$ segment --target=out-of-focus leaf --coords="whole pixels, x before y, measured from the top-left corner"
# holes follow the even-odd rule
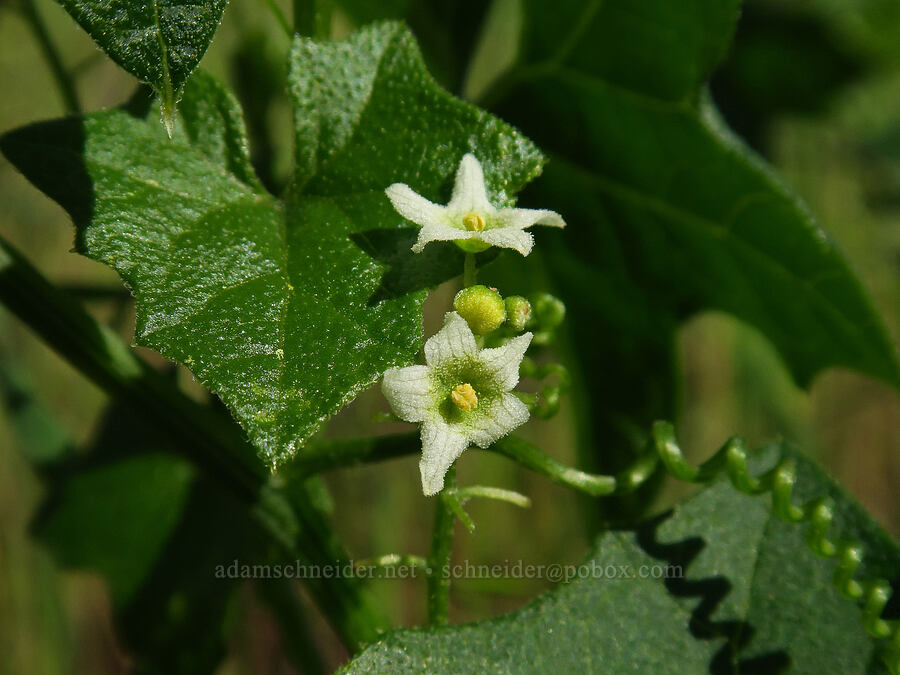
[[[732,128],[754,147],[764,152],[764,134],[769,123],[779,116],[790,113],[815,114],[823,112],[836,93],[863,74],[867,60],[850,50],[837,35],[825,12],[814,2],[801,7],[761,0],[748,0],[743,7],[733,46],[711,82],[713,97]]]
[[[359,26],[373,21],[387,19],[403,19],[410,27],[422,46],[425,60],[429,70],[442,85],[452,92],[461,93],[473,50],[480,37],[483,21],[491,2],[483,0],[445,0],[438,2],[427,0],[337,0],[337,5]]]
[[[0,359],[0,396],[6,417],[13,426],[17,446],[29,461],[38,465],[60,459],[72,451],[72,443],[68,433],[47,409],[36,400],[31,389],[27,375],[11,364]]]
[[[272,467],[292,456],[322,422],[393,366],[406,365],[417,358],[421,339],[421,309],[427,288],[460,273],[463,255],[451,243],[434,244],[417,256],[409,250],[418,233],[395,212],[384,194],[385,187],[399,180],[432,200],[447,201],[458,162],[466,152],[475,152],[485,167],[488,186],[496,203],[512,203],[512,195],[540,172],[543,158],[533,145],[508,125],[442,91],[426,72],[411,34],[399,24],[383,24],[360,31],[345,42],[320,43],[298,38],[293,51],[290,84],[296,112],[295,175],[284,203],[263,192],[249,170],[242,124],[231,96],[203,80],[185,97],[186,131],[167,141],[156,127],[117,110],[37,125],[7,134],[0,143],[4,152],[33,182],[68,209],[78,229],[78,250],[117,269],[137,297],[136,341],[184,363],[224,401]]]
[[[286,178],[280,171],[283,158],[290,158],[290,148],[283,148],[279,126],[272,123],[272,115],[279,105],[287,106],[287,64],[283,63],[282,50],[275,49],[269,33],[261,29],[242,33],[240,41],[230,59],[230,70],[235,89],[235,94],[243,109],[249,138],[253,165],[263,185],[274,194],[279,194],[283,189]]]
[[[160,96],[164,120],[168,126],[174,124],[175,107],[186,81],[205,53],[218,27],[228,0],[195,0],[189,3],[180,3],[169,0],[153,0],[149,2],[94,0],[57,0],[66,10],[113,60],[138,79],[153,86]]]
[[[529,132],[554,155],[545,179],[535,186],[535,200],[561,211],[571,222],[565,234],[575,255],[590,264],[598,253],[584,241],[606,241],[609,232],[628,273],[657,305],[682,317],[705,308],[723,309],[756,326],[777,346],[794,376],[804,385],[823,368],[842,365],[900,385],[900,371],[892,345],[871,302],[836,247],[787,188],[724,127],[699,89],[724,51],[736,16],[736,3],[696,0],[688,3],[569,2],[557,3],[552,13],[540,2],[527,3],[523,63],[510,75],[498,110]]]
[[[803,529],[774,519],[766,498],[744,496],[724,481],[707,488],[670,513],[633,532],[603,534],[585,563],[566,572],[574,581],[564,584],[520,611],[492,620],[463,626],[397,631],[367,650],[344,669],[349,673],[402,672],[454,673],[474,670],[523,673],[558,672],[673,673],[779,672],[787,667],[798,673],[885,673],[853,602],[843,599],[831,584],[836,561],[814,557],[807,547]],[[767,451],[767,459],[786,454],[795,458],[799,467],[798,492],[804,497],[831,496],[835,501],[835,525],[830,537],[860,540],[867,554],[861,575],[897,578],[900,573],[900,549],[851,497],[815,466],[784,447]]]
[[[221,661],[225,647],[227,611],[238,580],[217,574],[217,568],[227,569],[236,560],[248,565],[264,556],[268,545],[246,507],[203,478],[195,478],[192,468],[128,413],[112,407],[102,422],[100,435],[88,451],[71,454],[55,462],[42,464],[40,470],[49,490],[32,529],[62,568],[99,573],[109,588],[118,630],[140,673],[193,673],[211,672]]]
[[[106,579],[115,605],[124,606],[147,576],[181,516],[190,485],[191,471],[183,462],[165,454],[148,454],[118,461],[74,475],[55,491],[38,527],[39,535],[49,546],[60,563],[67,567],[89,569],[99,572]]]

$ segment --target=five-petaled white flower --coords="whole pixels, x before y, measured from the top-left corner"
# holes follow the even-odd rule
[[[384,375],[382,389],[396,415],[407,422],[421,423],[421,436],[423,451],[420,468],[423,491],[427,497],[443,490],[445,472],[471,443],[484,449],[530,419],[528,407],[510,391],[519,381],[519,366],[533,336],[529,331],[500,347],[479,350],[472,332],[464,319],[455,312],[448,312],[442,329],[426,341],[424,349],[426,364],[387,370]]]
[[[495,208],[488,200],[482,167],[474,155],[465,154],[459,166],[450,202],[445,206],[432,203],[403,183],[395,183],[386,189],[386,193],[396,210],[405,218],[421,226],[417,241],[412,248],[415,253],[421,252],[427,243],[434,241],[454,241],[467,252],[478,252],[494,246],[514,249],[526,257],[533,247],[533,236],[524,229],[536,224],[564,227],[565,223],[560,215],[553,211],[516,208]]]

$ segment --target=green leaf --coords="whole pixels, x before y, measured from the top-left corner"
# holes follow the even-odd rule
[[[509,672],[604,672],[627,673],[775,672],[788,666],[796,673],[883,673],[874,645],[861,625],[858,608],[831,587],[835,561],[815,557],[806,546],[804,529],[775,520],[766,498],[742,496],[728,482],[720,482],[633,533],[605,533],[583,565],[566,572],[573,579],[519,611],[496,619],[462,626],[396,631],[348,664],[344,672],[466,672],[471,670]],[[835,526],[829,536],[861,540],[866,556],[861,575],[895,577],[900,573],[900,549],[859,505],[817,467],[785,448],[770,448],[766,454],[767,464],[784,452],[798,462],[798,493],[807,498],[828,495],[835,499]]]
[[[182,461],[163,454],[147,454],[117,461],[81,472],[59,485],[40,520],[38,532],[61,565],[73,568],[90,569],[101,573],[107,580],[114,605],[120,607],[126,603],[145,579],[181,516],[190,485],[191,471]]]
[[[834,34],[843,22],[819,3],[800,5],[777,4],[758,0],[749,0],[743,7],[733,47],[711,82],[713,94],[729,124],[755,149],[765,148],[769,127],[773,121],[788,114],[817,114],[823,112],[841,90],[865,74],[867,65],[860,51],[851,49]]]
[[[675,4],[661,0],[636,5],[626,0],[585,3],[567,0],[551,5],[528,0],[520,63],[493,94],[494,107],[552,154],[546,177],[529,196],[533,202],[560,211],[571,225],[564,234],[572,252],[586,267],[612,255],[600,246],[612,246],[620,268],[644,293],[656,311],[683,317],[702,309],[724,309],[760,329],[778,348],[796,379],[805,385],[823,367],[846,366],[900,385],[900,365],[878,314],[838,249],[781,181],[724,127],[701,87],[727,46],[737,13],[737,1],[699,0]],[[570,276],[571,265],[554,259],[555,275]],[[603,276],[608,270],[601,266],[593,276]]]
[[[560,672],[661,673],[703,673],[716,647],[693,639],[689,629],[690,616],[659,582],[592,579],[584,578],[563,585],[518,612],[480,623],[435,629],[399,630],[362,653],[344,669],[344,673],[427,673],[496,672],[535,673]],[[601,575],[607,566],[625,565],[635,570],[658,563],[635,544],[632,537],[625,534],[608,534],[584,564],[584,570],[598,569]]]
[[[190,3],[179,3],[168,0],[109,2],[102,0],[57,0],[66,10],[113,60],[138,79],[153,86],[160,96],[164,120],[171,135],[176,105],[186,81],[205,53],[222,18],[228,0],[196,0]]]
[[[244,132],[231,97],[202,81],[185,96],[186,131],[169,142],[157,127],[117,110],[37,125],[10,133],[0,141],[3,152],[28,178],[67,209],[77,225],[77,250],[116,268],[137,297],[136,342],[186,364],[200,380],[221,397],[272,467],[292,456],[324,420],[376,380],[389,367],[409,364],[417,358],[422,335],[421,312],[426,289],[461,272],[463,255],[452,244],[433,245],[417,256],[409,251],[417,233],[393,209],[382,191],[398,180],[430,198],[446,202],[460,157],[472,150],[482,162],[496,203],[511,203],[511,195],[539,173],[543,159],[532,144],[507,125],[441,91],[426,72],[411,34],[399,24],[383,24],[357,33],[346,42],[321,44],[298,38],[292,54],[291,90],[296,110],[296,170],[289,193],[283,203],[260,190],[246,162]],[[194,109],[217,113],[215,121],[205,116]]]

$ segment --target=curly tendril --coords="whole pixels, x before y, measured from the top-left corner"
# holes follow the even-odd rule
[[[860,602],[862,624],[872,637],[884,642],[881,656],[893,674],[900,672],[900,621],[886,621],[880,615],[892,596],[891,585],[884,579],[857,581],[854,577],[864,558],[862,547],[856,542],[830,540],[827,535],[834,518],[834,507],[831,498],[813,499],[801,505],[795,505],[792,499],[796,477],[796,465],[792,459],[783,459],[774,467],[758,477],[751,476],[748,469],[748,456],[742,440],[736,437],[729,440],[710,459],[696,467],[686,461],[676,439],[673,424],[666,422],[656,422],[652,431],[654,448],[667,471],[679,480],[695,483],[707,483],[725,471],[734,488],[747,495],[771,494],[772,510],[775,516],[786,523],[807,523],[806,540],[808,547],[818,556],[838,560],[832,583],[843,597]]]

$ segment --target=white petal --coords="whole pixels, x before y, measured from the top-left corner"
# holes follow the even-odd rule
[[[485,186],[482,167],[476,157],[468,152],[461,160],[455,179],[455,183],[451,199],[447,207],[448,211],[463,214],[474,211],[484,216],[495,211],[488,199]]]
[[[456,430],[446,423],[443,419],[438,418],[422,424],[421,435],[423,454],[419,464],[423,490],[426,497],[439,493],[443,488],[445,475],[455,460],[467,449],[469,442],[464,434]]]
[[[517,208],[507,208],[498,211],[495,217],[496,221],[502,223],[502,227],[512,227],[518,229],[523,229],[535,225],[542,225],[563,228],[566,224],[560,215],[554,211]]]
[[[448,361],[467,356],[472,356],[478,352],[474,336],[466,321],[455,312],[448,312],[445,316],[445,322],[441,330],[426,341],[424,348],[426,362],[429,367],[436,367]]]
[[[394,413],[403,420],[409,422],[421,422],[426,418],[432,400],[431,391],[431,380],[428,373],[428,367],[421,365],[415,365],[410,367],[389,369],[383,375],[382,390]]]
[[[464,230],[458,229],[442,223],[424,225],[419,232],[417,242],[412,246],[412,251],[418,253],[422,251],[427,243],[434,241],[444,241],[469,238],[471,233]]]
[[[514,249],[524,256],[529,254],[533,246],[533,236],[528,232],[522,230],[509,227],[502,227],[483,231],[479,233],[479,238],[486,242],[495,246]]]
[[[479,352],[479,359],[488,367],[494,371],[499,386],[508,391],[515,387],[519,380],[519,368],[525,353],[529,346],[533,336],[532,332],[527,332],[507,342],[504,346],[488,349],[484,349]]]
[[[528,408],[521,400],[511,393],[505,393],[480,415],[467,432],[469,440],[482,448],[486,448],[496,441],[528,421],[530,414]]]
[[[388,187],[385,192],[397,212],[407,219],[421,226],[442,224],[446,223],[446,211],[445,207],[433,203],[421,196],[405,184],[395,183]]]

